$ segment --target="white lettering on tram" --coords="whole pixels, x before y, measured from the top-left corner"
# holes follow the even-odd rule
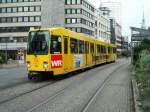
[[[62,65],[62,60],[55,60],[57,61],[52,61],[52,67],[61,67]]]

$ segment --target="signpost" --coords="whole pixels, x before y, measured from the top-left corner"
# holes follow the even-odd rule
[[[25,61],[24,56],[24,51],[21,47],[18,51],[18,63],[20,64],[24,64],[24,59]]]

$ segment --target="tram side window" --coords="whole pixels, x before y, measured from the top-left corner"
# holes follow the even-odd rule
[[[113,53],[116,53],[116,48],[113,48]]]
[[[106,48],[107,47],[103,46],[103,53],[106,53]]]
[[[77,54],[78,52],[78,41],[76,39],[72,39],[71,37],[70,41],[71,53],[73,54]]]
[[[106,47],[105,46],[101,46],[101,49],[102,53],[106,53]]]
[[[106,53],[106,47],[104,45],[104,53]]]
[[[87,41],[87,53],[89,53],[89,43]]]
[[[51,43],[50,48],[50,53],[53,54],[61,54],[61,50],[62,52],[61,47],[61,37],[60,36],[56,36],[52,35],[51,37],[51,41],[50,45]]]
[[[111,47],[108,47],[108,53],[111,53]]]
[[[79,53],[82,54],[84,53],[84,41],[79,41]]]
[[[89,52],[89,43],[87,42],[85,42],[85,53],[88,54]]]
[[[94,53],[94,44],[92,42],[90,45],[90,49],[91,53]]]
[[[66,36],[64,39],[64,54],[67,54],[68,52],[68,38]]]
[[[104,53],[104,49],[103,48],[105,47],[101,46],[101,53]]]
[[[100,45],[97,45],[97,53],[100,53]]]
[[[110,53],[113,53],[113,49],[114,48],[110,47]]]

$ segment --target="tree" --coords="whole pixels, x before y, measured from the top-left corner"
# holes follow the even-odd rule
[[[3,64],[5,61],[5,57],[4,53],[0,53],[0,64]]]
[[[133,62],[134,64],[138,61],[136,60],[139,60],[141,52],[145,50],[149,51],[150,53],[150,39],[144,39],[141,43],[140,45],[135,47],[134,50]]]

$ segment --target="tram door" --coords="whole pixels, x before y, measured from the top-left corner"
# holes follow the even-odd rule
[[[68,62],[71,62],[67,59],[69,59],[68,48],[68,37],[66,36],[64,36],[64,48],[63,46],[64,50],[64,58],[63,56],[64,60],[64,70],[65,72],[69,71],[69,67],[70,63]]]

